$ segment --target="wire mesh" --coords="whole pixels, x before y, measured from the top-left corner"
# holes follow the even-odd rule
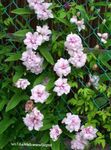
[[[18,50],[22,49],[21,48],[20,44],[19,47],[15,41],[13,41],[12,34],[13,33],[21,29],[24,29],[24,23],[25,25],[25,29],[27,26],[27,30],[29,28],[35,28],[37,24],[36,17],[37,16],[32,15],[28,16],[28,17],[16,15],[10,12],[13,10],[17,8],[21,8],[25,6],[27,6],[27,4],[26,0],[23,1],[19,0],[3,0],[1,1],[3,5],[4,6],[5,6],[2,16],[4,20],[5,21],[9,21],[9,24],[7,32],[7,39],[5,40],[5,44],[9,45],[11,44],[14,49],[18,51]],[[94,47],[99,43],[100,46],[103,50],[104,48],[102,41],[101,43],[99,36],[98,38],[97,32],[99,32],[98,24],[101,24],[104,20],[104,13],[107,12],[108,8],[108,5],[100,7],[101,6],[95,6],[94,9],[96,9],[98,13],[95,15],[97,15],[97,20],[90,23],[87,22],[86,26],[87,26],[89,30],[84,35],[80,32],[77,31],[79,36],[81,37],[84,45],[88,50],[92,52]],[[68,0],[70,1],[62,0],[53,1],[59,4],[61,10],[62,7],[64,9],[66,2],[70,4],[70,2],[76,2],[79,4],[83,4],[84,8],[85,8],[87,13],[88,13],[89,8],[89,4],[90,0]],[[102,73],[104,73],[109,80],[109,84],[111,80],[111,78],[108,73],[108,69],[105,67],[103,65],[96,57],[97,66],[98,65],[102,71]],[[109,100],[107,96],[103,93],[102,93],[106,99],[106,101],[102,106],[98,106],[96,99],[97,98],[92,98],[92,100],[95,106],[99,109],[103,108],[108,105],[109,105]],[[72,112],[72,108],[70,106],[66,101],[64,97],[62,96],[61,98],[67,107],[67,109],[71,112]],[[79,82],[82,88],[87,87],[86,83],[82,81],[79,77],[78,79],[78,83]],[[107,32],[111,35],[111,32],[106,24],[104,24],[105,30]],[[92,74],[92,73],[86,65],[85,68],[87,70],[87,74]],[[62,113],[60,109],[57,109],[57,112],[60,117],[61,118],[62,118],[61,113]],[[1,25],[0,24],[0,28],[4,33],[4,27]],[[97,97],[98,97],[102,94],[98,93]],[[109,3],[109,0],[106,0],[106,5],[108,1]],[[109,46],[107,50],[111,50]],[[71,92],[74,94],[72,88]],[[92,14],[93,17],[95,14]],[[53,2],[51,1],[50,1],[48,2]],[[4,43],[4,41],[1,42]],[[107,86],[109,86],[108,84]],[[33,134],[32,135],[33,137]]]

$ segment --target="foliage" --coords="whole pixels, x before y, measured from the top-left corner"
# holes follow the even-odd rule
[[[29,18],[34,16],[34,12],[30,10],[28,6],[21,8],[17,8],[11,11],[10,17],[3,17],[6,10],[2,3],[0,3],[0,37],[1,41],[0,50],[0,84],[1,88],[0,93],[0,149],[18,150],[18,147],[12,147],[11,143],[19,142],[44,143],[52,143],[52,150],[62,150],[68,149],[67,145],[64,141],[74,139],[75,133],[71,133],[67,132],[65,128],[61,124],[61,120],[63,119],[67,112],[71,112],[80,116],[83,124],[88,125],[92,125],[98,129],[97,138],[93,141],[92,141],[90,146],[95,145],[95,148],[99,143],[103,150],[106,144],[110,145],[111,137],[111,87],[110,89],[111,81],[111,54],[110,49],[111,45],[111,41],[109,38],[106,44],[103,44],[98,37],[96,42],[99,46],[94,45],[93,49],[91,52],[89,43],[88,42],[89,38],[84,39],[91,30],[90,26],[93,26],[94,21],[98,22],[98,27],[101,32],[106,32],[110,33],[111,25],[111,17],[109,11],[102,13],[103,17],[106,21],[105,25],[99,21],[98,16],[98,9],[106,6],[111,7],[111,2],[94,2],[91,0],[88,5],[89,9],[85,9],[85,8],[81,3],[80,5],[74,2],[67,3],[68,6],[64,5],[62,7],[55,1],[51,7],[52,11],[53,9],[54,18],[47,21],[52,31],[52,36],[50,42],[47,42],[38,48],[38,50],[43,57],[45,61],[44,65],[44,69],[42,73],[38,75],[33,74],[27,70],[22,64],[20,60],[22,54],[25,50],[25,45],[24,47],[23,40],[27,32],[35,30],[33,26],[27,22],[17,19],[14,22],[12,15],[16,16],[17,15],[24,18],[28,20]],[[72,67],[72,71],[68,78],[69,83],[72,89],[70,94],[59,97],[53,92],[54,83],[57,78],[56,74],[53,71],[53,67],[56,61],[61,57],[69,58],[64,49],[64,43],[67,35],[71,33],[71,32],[79,34],[83,36],[83,42],[87,56],[87,62],[85,66],[79,69]],[[49,80],[45,87],[51,94],[45,103],[46,104],[35,104],[40,111],[44,114],[44,121],[43,126],[39,132],[35,131],[29,132],[24,124],[22,119],[25,115],[25,104],[30,98],[30,91],[34,86],[43,82],[48,76]],[[70,19],[73,15],[76,16],[77,12],[81,12],[81,18],[84,18],[86,29],[79,33],[76,25],[70,23]],[[54,142],[50,139],[49,134],[49,130],[53,124],[59,124],[63,132],[61,136],[58,141]],[[17,89],[14,84],[20,77],[26,78],[30,81],[31,85],[25,90]],[[89,74],[93,74],[98,75],[100,78],[98,89],[93,86],[88,86]],[[9,30],[10,26],[14,27],[14,24],[19,24],[19,30],[15,30],[14,32],[9,34]],[[37,22],[35,18],[36,25],[40,25],[43,24],[41,20]],[[88,43],[87,47],[85,43]],[[39,148],[41,150],[44,148]]]

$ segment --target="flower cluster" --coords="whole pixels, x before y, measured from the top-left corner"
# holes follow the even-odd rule
[[[43,115],[37,108],[33,108],[33,110],[29,113],[26,114],[26,117],[23,118],[23,120],[25,124],[28,128],[30,131],[34,129],[35,130],[39,131],[40,129],[43,125],[43,120],[44,116]]]
[[[71,132],[76,131],[78,131],[80,129],[81,121],[78,115],[72,115],[71,113],[67,113],[66,116],[62,121],[62,123],[65,123],[66,125],[66,129]]]
[[[81,31],[83,29],[84,30],[85,29],[84,20],[84,19],[79,20],[78,21],[77,16],[73,16],[70,20],[71,23],[75,23],[77,26],[79,31]]]
[[[28,50],[22,53],[21,61],[22,60],[23,61],[23,65],[26,66],[26,69],[31,71],[31,72],[36,74],[36,75],[42,72],[43,68],[43,58],[37,53],[38,54],[34,54],[36,53],[31,50]]]
[[[62,132],[62,131],[58,125],[53,125],[51,129],[50,130],[50,138],[54,141],[56,141],[59,137]]]
[[[55,64],[53,69],[56,73],[58,77],[54,84],[55,86],[53,90],[53,91],[57,93],[57,96],[61,96],[64,94],[68,95],[66,94],[70,93],[71,88],[66,77],[67,76],[71,73],[71,68],[70,64],[77,68],[80,68],[84,66],[86,62],[87,58],[86,54],[83,51],[83,46],[81,38],[76,34],[70,33],[66,38],[66,40],[64,44],[66,50],[70,56],[70,58],[69,59],[59,58]],[[41,46],[44,42],[49,41],[52,32],[51,31],[48,26],[49,25],[43,25],[42,27],[37,25],[35,33],[29,32],[27,33],[25,39],[24,38],[24,43],[26,46],[26,51],[22,53],[22,55],[21,59],[23,64],[26,68],[28,70],[37,75],[42,72],[43,68],[43,59],[39,54],[32,50],[37,50],[39,46]],[[26,115],[23,119],[24,124],[27,126],[30,131],[35,130],[39,131],[43,124],[44,115],[34,106],[34,102],[37,103],[45,103],[50,94],[47,90],[45,86],[49,80],[48,76],[43,82],[35,86],[31,89],[31,93],[30,100],[26,102],[25,109]],[[96,136],[97,129],[96,129],[91,126],[86,127],[82,126],[81,128],[81,120],[78,115],[67,113],[65,119],[64,117],[61,124],[65,124],[66,129],[70,132],[77,132],[76,137],[75,139],[71,141],[71,148],[74,149],[81,150],[85,148],[85,147],[88,143],[88,141],[93,140]],[[28,4],[29,2],[29,7],[34,10],[37,15],[37,18],[41,20],[45,20],[49,18],[53,18],[53,16],[52,11],[48,8],[53,4],[44,2],[44,0],[27,0]],[[50,138],[54,141],[58,140],[58,139],[62,133],[62,131],[59,125],[52,125],[52,127],[49,132]],[[78,26],[78,30],[80,31],[83,29],[85,29],[84,20],[78,20],[76,16],[74,16],[70,21]],[[16,87],[24,89],[30,84],[27,79],[19,79],[15,84]],[[44,82],[45,84],[44,86],[43,84]]]
[[[50,31],[52,30],[50,30],[48,25],[43,25],[43,27],[39,26],[36,27],[37,33],[42,36],[42,43],[46,41],[49,41],[50,36],[52,32]]]
[[[71,88],[69,84],[67,83],[67,79],[61,77],[66,76],[70,73],[71,73],[71,68],[69,64],[70,62],[74,67],[79,68],[80,68],[84,66],[86,62],[87,57],[85,53],[83,53],[83,47],[81,38],[76,34],[72,34],[72,33],[68,35],[64,44],[66,49],[68,52],[70,56],[69,60],[62,58],[59,59],[54,66],[54,70],[59,77],[60,77],[59,79],[55,81],[55,86],[54,91],[58,94],[56,95],[60,96],[64,94],[68,94],[70,92],[70,88]]]
[[[75,139],[71,141],[71,148],[75,150],[75,149],[78,150],[84,150],[85,146],[89,145],[88,144],[88,141],[93,140],[95,138],[96,138],[97,129],[91,126],[86,127],[82,126],[81,129],[81,131],[77,133]]]
[[[31,91],[32,95],[31,95],[30,99],[33,99],[35,103],[39,103],[37,102],[44,103],[46,101],[49,96],[49,94],[46,90],[46,87],[44,85],[38,84],[40,85],[36,85]]]
[[[74,67],[79,68],[83,67],[85,65],[87,57],[85,53],[83,53],[83,47],[81,38],[76,34],[70,33],[72,34],[70,34],[66,37],[65,46],[66,50],[70,56],[69,61]]]
[[[32,33],[30,32],[26,33],[26,38],[24,39],[24,43],[26,46],[26,48],[30,50],[30,49],[33,50],[31,49],[36,50],[37,50],[38,46],[40,46],[43,42],[48,41],[49,41],[49,40],[51,33],[51,29],[50,31],[48,25],[43,25],[43,27],[39,26],[36,27],[36,32]]]
[[[81,126],[81,121],[78,115],[70,114],[72,113],[67,113],[66,116],[62,121],[62,124],[63,122],[66,126],[66,129],[70,132],[76,131],[77,133],[75,139],[71,141],[71,148],[75,150],[75,149],[79,150],[83,150],[88,143],[88,140],[93,140],[96,136],[97,129],[92,127],[93,126],[89,126],[87,127]]]
[[[105,45],[107,43],[108,35],[108,33],[102,33],[104,34],[98,33],[97,34],[100,38],[102,43],[103,42]]]
[[[45,0],[27,0],[28,4],[29,2],[29,7],[34,10],[37,15],[37,19],[42,20],[47,20],[49,18],[53,18],[53,16],[52,12],[49,7],[53,4],[51,3],[47,3],[43,1]]]
[[[80,134],[77,134],[74,140],[71,141],[71,149],[76,150],[84,150],[85,146],[88,144],[87,140],[84,140],[81,136]]]
[[[26,79],[19,78],[21,79],[17,80],[17,83],[16,81],[15,85],[17,88],[26,89],[29,84],[30,86],[30,82]]]

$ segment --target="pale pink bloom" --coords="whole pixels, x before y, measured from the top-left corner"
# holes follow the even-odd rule
[[[70,91],[71,87],[70,86],[67,82],[67,79],[65,78],[58,78],[60,79],[56,80],[54,84],[55,84],[55,88],[52,90],[57,93],[58,96],[60,96],[64,94],[66,94],[67,95]]]
[[[96,134],[98,130],[92,126],[84,127],[83,125],[81,128],[82,132],[81,130],[80,135],[86,140],[92,140],[98,136]]]
[[[16,81],[15,85],[17,88],[26,89],[29,84],[30,86],[30,82],[26,79],[19,78],[21,79],[17,80],[17,83]]]
[[[40,35],[36,32],[33,33],[29,32],[26,34],[26,38],[24,39],[24,43],[27,47],[27,49],[31,49],[36,50],[38,47],[39,46],[42,44],[42,36]]]
[[[50,137],[53,141],[57,141],[59,137],[62,132],[62,131],[58,125],[53,125],[51,129],[50,130]]]
[[[29,70],[33,73],[38,74],[42,72],[43,68],[43,58],[37,53],[38,54],[34,54],[36,53],[31,50],[28,50],[22,53],[21,61],[22,60],[23,61],[23,65],[26,66],[27,70]]]
[[[104,34],[100,33],[97,33],[97,35],[101,38],[101,42],[105,43],[103,44],[107,43],[108,35],[108,33],[102,33]]]
[[[79,31],[81,31],[83,29],[84,30],[85,29],[84,20],[84,19],[77,21],[76,25],[77,25]]]
[[[84,20],[85,19],[78,20],[76,16],[73,16],[70,20],[71,23],[75,23],[77,26],[79,31],[82,31],[80,30],[85,29]]]
[[[67,113],[66,116],[62,121],[62,123],[65,123],[66,127],[67,130],[71,132],[76,131],[78,131],[80,129],[81,121],[78,115],[74,115],[70,113]]]
[[[38,84],[40,85],[36,85],[31,91],[32,95],[31,95],[30,99],[32,99],[36,102],[35,103],[41,102],[39,103],[44,103],[47,99],[49,97],[49,93],[46,91],[46,87],[44,85]]]
[[[76,25],[77,21],[78,21],[76,16],[73,16],[70,20],[71,23],[75,23]]]
[[[44,2],[44,0],[27,0],[28,4],[29,2],[29,6],[31,9],[35,9],[34,8],[36,5]]]
[[[79,68],[83,67],[85,64],[87,59],[87,55],[81,51],[77,51],[79,52],[75,52],[73,55],[73,57],[70,57],[69,61],[74,67]]]
[[[71,149],[76,150],[84,150],[86,145],[88,144],[87,140],[83,139],[79,133],[77,134],[75,139],[71,141]]]
[[[65,44],[66,50],[67,50],[69,55],[72,56],[74,52],[78,51],[82,51],[83,49],[82,41],[80,37],[76,34],[70,33],[72,34],[69,34],[66,38]]]
[[[48,25],[43,25],[43,27],[39,26],[36,27],[38,34],[40,34],[42,37],[42,42],[49,41],[49,40],[51,33],[51,29],[50,31]]]
[[[24,123],[28,128],[30,131],[34,129],[35,130],[39,131],[40,129],[43,125],[43,119],[44,117],[42,113],[36,108],[35,107],[32,111],[32,112],[26,114],[26,117],[23,118]]]
[[[37,19],[43,20],[47,20],[49,18],[53,18],[52,10],[49,9],[49,7],[53,4],[51,3],[43,3],[39,4],[34,7],[35,11],[35,12],[37,15]]]
[[[59,58],[61,59],[57,60],[57,62],[54,66],[54,70],[58,76],[63,77],[61,76],[66,76],[71,72],[71,68],[67,59]]]
[[[100,77],[96,75],[91,75],[90,73],[89,77],[89,81],[96,89],[98,87],[99,83]]]

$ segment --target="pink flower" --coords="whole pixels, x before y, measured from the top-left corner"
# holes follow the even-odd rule
[[[24,41],[24,43],[27,47],[27,49],[32,49],[36,50],[38,47],[39,46],[42,44],[42,36],[40,35],[36,32],[33,33],[33,34],[30,32],[29,31],[26,35],[26,37]]]
[[[78,21],[76,16],[73,16],[70,20],[71,23],[75,23],[76,25],[77,21]]]
[[[92,84],[96,89],[98,87],[99,83],[100,77],[96,75],[91,75],[90,73],[89,78],[89,83]]]
[[[59,78],[59,79],[55,81],[55,87],[53,91],[57,93],[58,96],[60,96],[64,94],[68,94],[69,93],[71,88],[69,84],[67,83],[67,79],[63,78]]]
[[[29,70],[33,73],[38,74],[42,72],[43,68],[42,65],[43,67],[43,58],[37,53],[38,54],[34,54],[36,53],[31,50],[28,50],[22,53],[22,57],[21,60],[23,61],[23,65],[26,66],[27,70]]]
[[[15,84],[15,85],[17,88],[26,89],[29,84],[30,86],[30,82],[26,79],[22,79],[22,78],[18,80]]]
[[[29,7],[32,9],[34,9],[36,5],[44,2],[44,0],[27,0],[28,4],[29,2]]]
[[[39,33],[42,37],[42,42],[49,41],[50,36],[51,34],[51,30],[48,29],[50,28],[46,25],[42,26],[44,27],[39,26],[35,27],[37,28],[38,35]]]
[[[49,18],[53,18],[52,10],[49,9],[49,7],[53,4],[51,3],[40,3],[42,4],[35,5],[34,10],[35,8],[35,12],[37,15],[37,19],[43,20],[47,20]]]
[[[92,139],[96,138],[97,135],[96,134],[98,130],[95,128],[94,128],[91,126],[86,127],[82,126],[81,129],[82,131],[80,133],[82,137],[86,140],[94,140]]]
[[[54,141],[58,140],[59,137],[62,132],[62,131],[58,125],[53,125],[51,129],[50,130],[50,138]]]
[[[87,55],[81,51],[77,51],[79,52],[74,52],[73,56],[71,57],[70,57],[69,61],[74,67],[79,68],[83,67],[85,64],[87,59]]]
[[[83,139],[79,133],[77,134],[75,139],[71,141],[71,149],[76,150],[84,150],[85,146],[88,144],[87,140]]]
[[[71,71],[71,66],[70,68],[69,63],[67,59],[60,58],[54,66],[54,70],[58,76],[62,77],[63,76],[67,76]]]
[[[43,125],[43,119],[44,117],[42,113],[41,115],[41,112],[36,108],[35,107],[32,111],[32,112],[26,114],[26,117],[23,118],[24,123],[28,128],[30,131],[34,129],[35,130],[39,131],[40,129]]]
[[[78,20],[76,16],[73,16],[70,20],[71,23],[75,23],[77,26],[79,31],[82,31],[80,30],[85,29],[84,20],[85,19]]]
[[[78,115],[72,115],[71,113],[67,113],[66,116],[62,121],[62,123],[65,123],[66,127],[67,130],[71,132],[76,131],[78,131],[80,129],[81,121]]]
[[[100,33],[97,33],[97,34],[101,39],[101,43],[102,41],[105,45],[107,43],[108,35],[108,33],[102,33],[104,34]]]
[[[81,51],[83,50],[83,47],[81,38],[76,34],[70,33],[72,34],[69,34],[66,38],[65,44],[66,50],[67,50],[69,55],[72,56],[74,52]]]
[[[44,103],[47,99],[49,97],[49,93],[46,91],[46,87],[44,85],[38,84],[40,85],[36,85],[31,91],[32,95],[31,95],[30,99],[32,99],[36,102],[35,103],[41,102],[39,103]]]

